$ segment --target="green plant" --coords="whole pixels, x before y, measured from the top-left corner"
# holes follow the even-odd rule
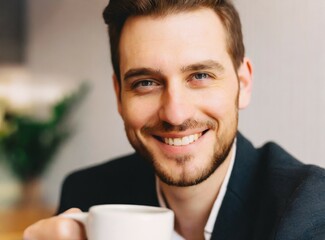
[[[17,178],[22,181],[27,181],[40,176],[53,160],[55,155],[64,142],[69,138],[73,130],[70,125],[68,119],[72,112],[85,95],[88,89],[87,85],[83,83],[79,90],[62,99],[55,104],[51,106],[51,118],[44,120],[36,119],[28,115],[26,116],[8,111],[3,111],[2,130],[0,127],[0,151],[2,156],[0,160],[4,161],[9,167]]]

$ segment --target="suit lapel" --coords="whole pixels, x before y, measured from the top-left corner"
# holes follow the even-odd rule
[[[211,240],[249,240],[254,239],[252,235],[256,210],[261,189],[259,181],[260,177],[259,164],[260,163],[258,153],[250,142],[243,137],[239,132],[237,138],[237,148],[235,162],[224,199],[216,221],[212,235]]]

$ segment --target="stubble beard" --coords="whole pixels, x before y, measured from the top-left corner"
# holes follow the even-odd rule
[[[225,132],[218,137],[216,135],[216,141],[213,152],[211,155],[207,165],[199,169],[195,169],[195,173],[190,174],[185,170],[187,163],[195,157],[190,155],[171,157],[173,161],[175,161],[178,167],[183,168],[182,172],[176,176],[169,170],[164,168],[161,162],[162,160],[157,159],[153,152],[148,149],[141,140],[135,141],[133,137],[131,137],[127,130],[126,125],[126,130],[130,143],[139,154],[153,166],[156,174],[160,179],[163,182],[171,186],[184,187],[200,184],[211,176],[227,158],[230,152],[237,133],[238,117],[238,112],[236,112],[235,122],[231,123],[231,129],[224,129]],[[193,120],[187,120],[184,124],[177,126],[172,126],[167,123],[159,123],[154,126],[150,127],[147,126],[142,129],[143,132],[150,132],[152,128],[164,128],[165,131],[171,131],[177,129],[181,131],[184,131],[189,128],[194,128],[199,124],[200,126],[205,125],[211,129],[213,123],[209,122],[204,123]],[[215,132],[217,135],[217,130],[213,129]]]
[[[170,174],[165,170],[163,168],[157,159],[148,151],[145,157],[148,161],[150,161],[154,168],[157,175],[161,181],[171,186],[184,187],[192,186],[197,185],[203,182],[211,176],[219,167],[225,160],[229,154],[231,150],[235,137],[235,135],[228,144],[224,146],[220,146],[220,148],[215,150],[210,159],[207,166],[201,169],[196,169],[196,173],[190,174],[184,170],[176,177],[174,175]],[[186,168],[187,162],[191,161],[194,157],[190,155],[186,155],[184,156],[175,158],[175,160],[180,167]]]

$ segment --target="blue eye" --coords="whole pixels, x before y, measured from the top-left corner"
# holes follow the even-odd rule
[[[205,79],[209,77],[209,75],[205,73],[197,73],[193,75],[193,78],[197,80],[201,80]]]
[[[153,81],[149,80],[144,80],[140,81],[133,85],[135,86],[132,87],[136,88],[141,87],[149,87],[154,86],[155,83]]]
[[[131,88],[134,92],[141,94],[143,94],[153,92],[161,88],[161,87],[160,83],[155,80],[147,79],[142,79],[144,80],[139,80],[132,83]]]
[[[141,81],[139,84],[139,85],[145,87],[154,85],[153,84],[153,82],[148,80],[143,80],[145,81]]]

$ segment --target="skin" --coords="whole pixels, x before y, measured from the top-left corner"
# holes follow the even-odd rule
[[[239,68],[235,70],[226,47],[224,29],[218,16],[210,9],[202,8],[194,11],[174,14],[163,17],[133,17],[128,19],[123,28],[120,43],[120,60],[121,84],[113,77],[119,112],[124,122],[127,135],[134,148],[152,162],[158,176],[161,189],[169,205],[175,211],[175,230],[187,239],[204,239],[203,230],[228,168],[230,159],[233,153],[232,145],[237,129],[238,110],[246,107],[250,102],[252,79],[252,68],[249,60],[245,58]],[[25,239],[51,239],[56,230],[57,239],[66,239],[59,234],[62,229],[56,227],[63,221],[68,222],[72,221],[58,217],[54,217],[35,224],[25,231]],[[160,141],[165,138],[181,138],[195,134],[200,136],[195,142],[182,146],[173,146]],[[69,239],[83,239],[82,231],[76,229],[81,226],[71,223],[64,227],[71,230]],[[40,236],[41,229],[49,233],[45,238]]]

